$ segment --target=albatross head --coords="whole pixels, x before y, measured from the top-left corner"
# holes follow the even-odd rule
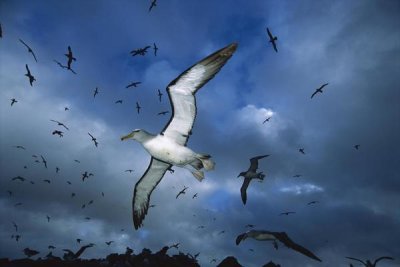
[[[243,176],[243,178],[246,174],[246,172],[242,172],[236,177],[240,178],[238,177]]]
[[[129,134],[122,137],[121,136],[121,141],[127,140],[128,139],[132,139],[142,143],[143,142],[151,137],[151,134],[150,134],[144,130],[139,129],[135,129],[130,133]]]

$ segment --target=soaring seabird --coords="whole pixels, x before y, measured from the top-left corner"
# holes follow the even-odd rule
[[[270,122],[268,121],[273,117],[269,116],[271,117],[267,117],[263,122],[264,125],[266,122]]]
[[[284,215],[288,215],[287,216],[291,214],[295,214],[297,212],[291,211],[287,211],[289,212],[283,212],[279,214],[280,216]]]
[[[108,241],[106,242],[105,243],[109,246],[115,241]]]
[[[99,87],[96,87],[94,92],[93,97],[95,98],[98,93],[99,93],[98,88]]]
[[[41,154],[40,156],[42,160],[43,165],[44,163],[45,168],[47,168],[47,162],[43,156]]]
[[[18,177],[15,177],[11,179],[12,181],[19,180],[23,182],[26,180],[26,179],[20,176],[16,176]]]
[[[19,149],[27,150],[26,149],[26,148],[20,145],[16,145],[18,146],[12,146]]]
[[[61,126],[68,130],[70,129],[63,123],[55,120],[50,119],[52,120],[49,121],[55,122],[59,125],[57,126]]]
[[[267,26],[267,31],[269,38],[269,42],[271,42],[276,53],[277,52],[278,52],[276,44],[276,42],[278,38],[271,33],[268,27]]]
[[[26,72],[25,77],[26,75],[29,79],[30,85],[33,86],[33,82],[36,81],[35,77],[32,75],[27,64],[26,65],[27,74]]]
[[[67,65],[67,69],[73,70],[71,68],[72,61],[76,61],[76,58],[74,57],[73,56],[72,50],[70,46],[68,46],[68,54],[65,54],[65,55],[68,59]]]
[[[122,104],[123,100],[120,99],[120,100],[115,101],[115,104]]]
[[[91,243],[92,244],[90,244],[83,246],[75,253],[68,249],[62,249],[67,253],[64,253],[63,258],[64,260],[69,261],[73,261],[79,258],[80,256],[87,248],[92,247],[95,245]]]
[[[157,47],[155,43],[153,43],[154,56],[157,56],[157,52],[159,48]]]
[[[327,87],[328,83],[326,83],[322,85],[318,88],[316,90],[311,96],[312,99],[317,93],[323,93],[323,90],[322,90],[326,85]]]
[[[186,192],[185,191],[189,188],[184,186],[184,187],[176,196],[176,200],[181,194],[185,194]]]
[[[160,112],[156,115],[165,115],[170,112],[168,111],[163,111],[161,112]]]
[[[319,202],[319,201],[311,201],[306,204],[309,205],[320,203]]]
[[[138,115],[140,113],[141,105],[140,107],[139,102],[136,102],[136,107]]]
[[[145,46],[147,47],[135,49],[130,52],[132,56],[140,55],[143,56],[148,52],[147,50],[151,47],[149,46]]]
[[[58,130],[54,130],[52,133],[52,135],[56,135],[56,134],[60,136],[58,137],[63,137],[63,132]]]
[[[353,146],[355,147],[354,148],[357,150],[359,149],[360,145],[358,144]]]
[[[251,230],[249,231],[241,234],[237,236],[236,241],[236,245],[239,245],[239,243],[249,237],[255,239],[259,241],[263,241],[267,240],[274,241],[278,241],[282,242],[285,246],[305,255],[315,260],[320,261],[321,261],[317,256],[307,249],[293,242],[285,232],[275,232],[260,230]]]
[[[268,155],[264,155],[260,156],[257,156],[250,159],[251,164],[249,168],[246,172],[241,172],[237,177],[243,176],[244,178],[243,183],[241,189],[241,197],[244,205],[245,203],[246,205],[247,198],[247,194],[246,192],[249,185],[252,179],[258,179],[263,180],[265,176],[262,172],[257,173],[258,165],[258,160],[270,156]]]
[[[158,89],[158,95],[160,103],[161,102],[161,98],[163,94],[161,92],[158,88],[157,91]]]
[[[142,144],[152,157],[149,166],[135,187],[133,201],[133,220],[136,230],[141,226],[148,209],[150,197],[151,193],[163,177],[166,171],[174,165],[180,167],[188,168],[193,167],[192,174],[200,181],[205,177],[201,169],[211,170],[215,167],[210,155],[196,153],[187,147],[186,145],[193,126],[196,115],[196,103],[195,94],[201,87],[215,76],[236,50],[237,44],[234,43],[215,52],[194,65],[185,71],[168,85],[167,90],[170,99],[172,114],[170,120],[161,133],[157,135],[151,134],[143,130],[134,130],[129,134],[121,138],[121,140],[132,139],[136,140]]]
[[[93,141],[95,146],[97,147],[98,145],[97,139],[94,137],[89,133],[87,134],[92,138],[92,142]]]
[[[303,154],[305,154],[304,148],[299,148],[298,151]]]
[[[140,82],[132,82],[126,86],[126,88],[135,87],[135,88],[140,84],[142,83]]]
[[[11,106],[13,106],[15,102],[16,104],[18,101],[14,98],[10,99],[11,101]]]
[[[351,257],[346,257],[346,258],[360,262],[366,267],[376,267],[376,264],[381,260],[385,259],[390,260],[394,260],[394,258],[387,256],[382,256],[384,257],[380,257],[375,260],[373,264],[370,260],[368,260],[365,262],[359,259]]]
[[[151,5],[149,9],[149,13],[152,9],[152,8],[156,6],[157,4],[156,5],[157,0],[152,0]]]
[[[27,51],[32,54],[36,62],[37,62],[37,59],[34,52],[33,51],[22,39],[19,39],[20,42],[25,46],[27,46],[25,47],[29,50]]]

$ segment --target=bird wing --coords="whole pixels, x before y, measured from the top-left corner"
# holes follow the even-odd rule
[[[197,63],[185,71],[168,85],[167,90],[170,99],[172,115],[169,121],[163,130],[162,134],[171,138],[181,145],[186,145],[190,133],[193,126],[196,115],[196,100],[194,95],[201,87],[215,76],[226,62],[228,61],[237,48],[237,44],[233,43],[215,52]]]
[[[394,260],[394,258],[387,256],[382,256],[384,257],[380,257],[375,260],[373,265],[374,267],[377,263],[378,262],[381,260],[386,259],[390,260]]]
[[[330,83],[326,83],[322,85],[319,89],[321,90],[322,89]]]
[[[288,247],[313,259],[318,261],[322,261],[317,256],[307,249],[299,245],[292,241],[286,233],[282,232],[280,233],[274,233],[274,236],[280,241]]]
[[[251,166],[250,164],[249,171],[251,171],[256,172],[258,168],[258,160],[266,157],[270,155],[263,155],[261,156],[257,156],[250,159]]]
[[[245,203],[246,205],[247,197],[247,189],[250,183],[251,179],[249,178],[245,178],[242,185],[240,190],[241,192],[241,197],[244,205]]]
[[[236,245],[239,245],[240,242],[246,238],[247,238],[247,233],[241,233],[243,234],[239,234],[236,239]]]
[[[351,257],[346,257],[346,258],[360,262],[365,266],[366,266],[366,263],[363,261],[359,259]]]
[[[273,38],[273,36],[268,27],[267,28],[267,33],[270,39],[272,40]]]
[[[36,62],[37,62],[37,59],[35,53],[34,54],[33,50],[31,50],[31,54],[32,54]]]
[[[27,64],[26,65],[26,69],[29,75],[30,71]]]
[[[274,47],[275,52],[278,52],[277,47],[275,41],[272,41],[273,49]]]
[[[149,165],[147,169],[139,181],[135,185],[133,200],[132,204],[133,210],[133,216],[134,226],[136,230],[141,226],[145,216],[148,210],[150,200],[150,196],[152,192],[161,180],[168,168],[169,168],[173,165],[160,161],[152,157]]]
[[[318,92],[319,91],[315,91],[311,96],[312,99]]]

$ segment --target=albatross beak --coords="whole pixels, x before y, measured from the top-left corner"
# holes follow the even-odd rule
[[[122,137],[121,136],[121,141],[123,141],[127,139],[129,139],[133,137],[134,133],[129,133],[131,134],[126,135]]]

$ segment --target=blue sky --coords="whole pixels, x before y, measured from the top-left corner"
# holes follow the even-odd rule
[[[233,255],[245,266],[261,266],[271,260],[285,266],[349,266],[346,256],[368,259],[386,255],[398,258],[393,262],[383,262],[382,267],[399,265],[400,248],[396,236],[400,236],[399,189],[399,104],[400,37],[398,19],[400,8],[398,1],[162,1],[149,13],[150,1],[1,1],[0,20],[4,36],[0,39],[0,170],[1,175],[0,212],[0,257],[22,258],[22,249],[29,246],[47,254],[47,245],[54,244],[59,255],[62,248],[77,248],[76,237],[99,245],[85,253],[85,257],[101,257],[110,252],[123,252],[128,245],[138,252],[145,247],[156,251],[165,245],[180,242],[182,253],[199,253],[200,266],[209,266],[210,259]],[[183,71],[202,58],[233,42],[240,44],[237,51],[216,77],[197,93],[198,114],[188,146],[194,150],[211,154],[217,165],[214,171],[206,173],[206,179],[200,183],[186,170],[176,168],[175,174],[167,174],[152,195],[151,202],[157,206],[150,209],[142,229],[135,231],[131,221],[131,200],[134,185],[147,167],[150,157],[137,142],[120,142],[120,137],[139,127],[158,134],[170,117],[157,115],[158,111],[171,110],[165,87]],[[247,240],[238,247],[234,243],[236,236],[246,230],[245,225],[251,223],[259,229],[287,232],[294,240],[310,249],[323,260],[321,264],[283,247],[276,251],[269,243]],[[268,174],[263,183],[253,182],[249,185],[247,205],[243,205],[240,198],[241,179],[236,176],[248,168],[249,158],[264,154],[272,154],[260,162],[259,169]],[[64,63],[68,45],[78,60],[72,64],[77,76],[56,66],[54,59]],[[150,51],[145,57],[131,57],[129,51],[155,43],[159,48],[157,57]],[[62,121],[71,129],[60,138],[51,134],[58,127],[50,119]],[[278,53],[274,52],[267,39],[266,26],[278,37]],[[20,226],[21,239],[18,243],[9,237],[13,232],[12,220]],[[26,63],[37,80],[32,88],[24,75]],[[44,155],[48,162],[48,169],[34,162],[32,155]],[[20,42],[19,37],[32,47],[38,59],[37,64]],[[327,82],[324,93],[310,99],[314,89]],[[34,185],[10,180],[19,175],[34,181]],[[94,172],[95,176],[82,183],[80,178],[84,171]],[[174,197],[185,186],[189,186],[188,193],[178,200]],[[98,138],[99,148],[94,147],[87,132]],[[132,81],[143,82],[138,88],[124,88]],[[285,217],[278,213],[292,209],[298,213]],[[136,113],[135,105],[137,101],[142,105],[141,115]],[[162,103],[158,101],[157,88],[164,92]],[[82,210],[81,205],[91,200],[95,203]],[[315,207],[305,205],[312,200],[320,201]],[[103,243],[109,240],[117,241],[109,248]],[[93,100],[93,92],[97,86],[100,92]],[[306,155],[298,153],[299,147],[305,147]],[[270,123],[262,123],[267,116],[272,116]],[[15,149],[15,145],[23,145],[27,150]],[[10,98],[19,101],[10,107]],[[133,174],[125,173],[125,169],[134,169]],[[42,179],[51,179],[51,184],[43,183]],[[53,219],[48,223],[45,215],[50,215]],[[352,147],[360,143],[359,151]],[[198,192],[198,199],[190,198]],[[23,206],[13,207],[19,201]],[[119,106],[113,102],[123,100]]]

